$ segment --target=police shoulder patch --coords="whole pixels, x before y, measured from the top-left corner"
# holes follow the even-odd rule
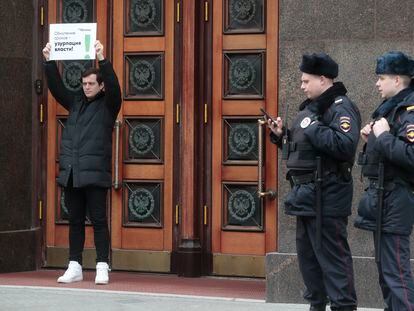
[[[414,124],[409,124],[408,126],[407,124],[406,131],[406,135],[407,139],[410,143],[414,143]]]
[[[344,132],[349,132],[351,129],[351,118],[347,116],[341,116],[340,119],[340,129]]]
[[[311,123],[311,118],[309,117],[305,117],[301,122],[300,124],[301,128],[307,128]]]

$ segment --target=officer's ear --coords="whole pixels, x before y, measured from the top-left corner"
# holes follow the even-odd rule
[[[325,85],[327,82],[327,78],[326,77],[322,75],[322,76],[319,77],[321,85]]]
[[[320,76],[321,82],[321,84],[325,85],[327,84],[331,84],[333,83],[333,79],[331,78],[329,78],[325,76]]]

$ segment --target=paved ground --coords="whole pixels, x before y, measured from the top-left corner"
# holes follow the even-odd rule
[[[296,304],[272,304],[266,303],[262,300],[243,299],[197,296],[174,295],[162,294],[96,290],[65,288],[53,288],[21,286],[0,285],[0,310],[5,311],[43,311],[47,310],[60,311],[135,311],[139,310],[152,311],[237,311],[303,311],[308,310],[308,306]],[[361,311],[372,311],[380,309],[358,309]]]
[[[185,278],[170,274],[152,274],[114,271],[110,273],[110,283],[104,286],[94,285],[95,272],[90,270],[84,271],[84,281],[70,284],[58,284],[55,279],[65,271],[58,269],[43,269],[35,271],[0,274],[0,311],[84,311],[125,311],[134,310],[151,311],[196,311],[271,311],[304,311],[309,309],[308,305],[298,304],[275,304],[265,303],[266,289],[265,279],[211,277]],[[360,308],[359,311],[372,311],[380,309],[367,309]]]

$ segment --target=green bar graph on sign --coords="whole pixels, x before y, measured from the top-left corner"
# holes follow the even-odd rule
[[[90,45],[90,41],[91,37],[90,34],[85,34],[85,50],[87,54],[86,54],[84,58],[86,59],[90,59],[90,55],[87,53],[89,53]]]

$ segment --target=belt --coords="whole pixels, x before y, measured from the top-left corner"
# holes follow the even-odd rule
[[[313,172],[311,173],[310,173],[299,175],[293,175],[289,176],[289,179],[292,185],[304,184],[307,183],[314,182],[315,180],[315,173]]]
[[[289,150],[290,152],[299,151],[305,151],[314,150],[314,147],[309,143],[301,143],[289,142]]]
[[[383,187],[385,191],[389,191],[393,190],[395,186],[395,182],[393,181],[384,181],[384,187]],[[374,188],[378,188],[379,184],[377,179],[369,179],[370,185],[370,187]]]

